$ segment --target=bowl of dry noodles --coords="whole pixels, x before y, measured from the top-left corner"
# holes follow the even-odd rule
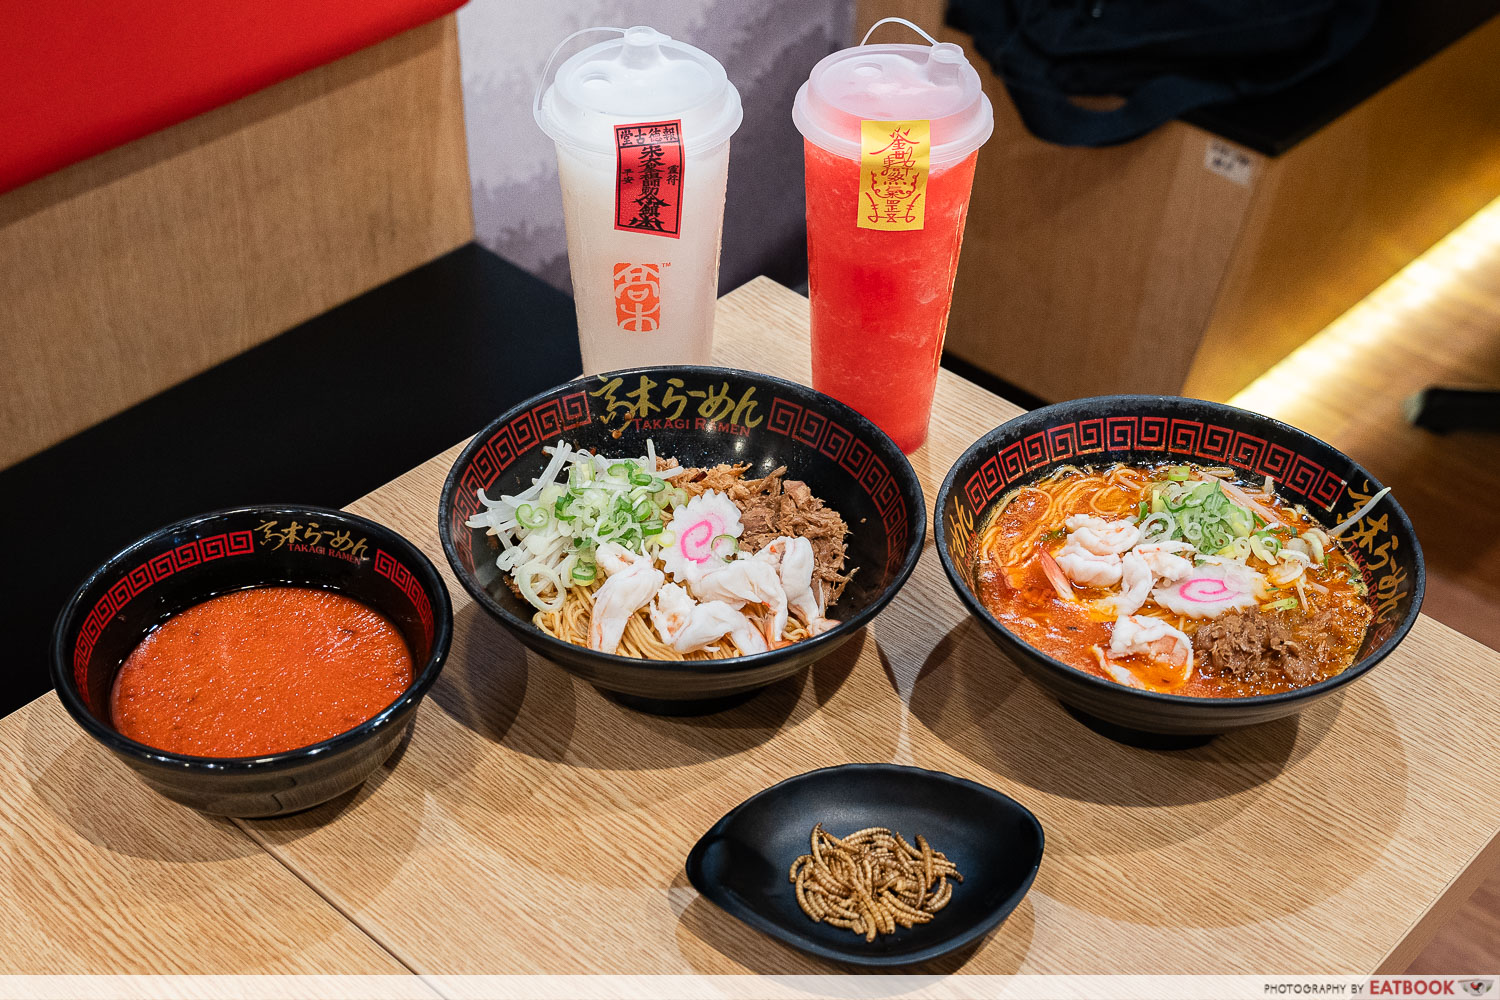
[[[1195,746],[1216,734],[1299,712],[1368,672],[1402,640],[1419,614],[1426,574],[1414,529],[1391,491],[1351,459],[1313,436],[1265,416],[1230,406],[1178,397],[1133,395],[1088,398],[1036,409],[993,430],[972,445],[949,472],[936,501],[936,546],[951,585],[1003,651],[1086,725],[1124,742],[1153,747]]]
[[[805,386],[753,372],[702,366],[664,366],[586,376],[527,400],[502,415],[472,439],[453,464],[439,501],[439,533],[447,559],[469,595],[532,650],[633,706],[658,712],[702,712],[725,706],[803,668],[842,644],[891,600],[915,567],[927,525],[922,490],[908,461],[884,433],[854,410]]]

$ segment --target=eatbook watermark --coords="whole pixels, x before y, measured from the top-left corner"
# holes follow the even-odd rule
[[[102,998],[127,1000],[238,997],[296,1000],[336,1000],[374,998],[394,1000],[555,1000],[636,1000],[708,1000],[842,998],[861,1000],[901,997],[922,1000],[1232,1000],[1272,996],[1301,997],[1495,997],[1497,976],[1346,976],[960,975],[767,975],[615,975],[189,976],[0,976],[0,1000],[15,998]]]

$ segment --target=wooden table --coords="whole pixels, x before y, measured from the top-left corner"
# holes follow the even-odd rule
[[[1081,727],[1021,675],[964,615],[929,545],[910,583],[861,638],[736,709],[704,718],[664,719],[627,711],[524,649],[449,580],[457,618],[452,655],[402,754],[357,792],[295,818],[234,823],[204,818],[151,794],[74,726],[51,694],[0,722],[0,930],[6,941],[0,971],[336,971],[446,973],[782,973],[843,971],[756,934],[697,896],[681,871],[690,844],[724,812],[764,786],[807,769],[849,761],[893,761],[949,771],[996,787],[1033,808],[1048,832],[1047,853],[1031,895],[987,943],[924,972],[1397,972],[1500,858],[1500,656],[1426,618],[1386,662],[1332,704],[1189,751],[1162,754],[1121,747]],[[807,301],[763,278],[721,300],[717,360],[808,379]],[[946,372],[940,378],[931,440],[912,460],[929,495],[970,440],[1018,411],[1014,406]],[[436,532],[436,497],[456,447],[367,496],[352,508],[405,532],[445,570]]]

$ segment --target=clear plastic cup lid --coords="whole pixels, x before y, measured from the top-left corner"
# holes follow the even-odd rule
[[[931,161],[934,165],[959,161],[984,143],[993,131],[993,112],[978,75],[957,43],[939,43],[912,23],[899,18],[886,18],[876,23],[865,37],[887,22],[904,24],[925,37],[929,44],[864,44],[835,52],[818,62],[794,99],[793,119],[800,132],[817,146],[855,160],[861,156],[861,121],[929,120],[931,124]]]
[[[644,25],[625,29],[605,27],[585,29],[563,40],[549,59],[536,93],[533,111],[538,125],[558,143],[599,151],[614,150],[614,125],[680,119],[684,145],[688,150],[713,147],[728,139],[742,122],[740,94],[729,81],[721,64],[707,53]],[[592,32],[615,36],[577,51],[551,71],[558,57],[575,40]]]

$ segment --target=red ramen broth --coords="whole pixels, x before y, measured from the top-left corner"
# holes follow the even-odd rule
[[[979,599],[1000,622],[1033,647],[1076,668],[1113,681],[1100,659],[1110,648],[1116,615],[1095,603],[1118,593],[1120,588],[1083,587],[1070,579],[1054,583],[1056,559],[1069,534],[1064,522],[1072,514],[1090,514],[1111,522],[1138,518],[1143,500],[1150,506],[1153,485],[1162,483],[1170,465],[1064,469],[1050,479],[1016,490],[987,518],[977,536],[975,575]],[[1129,671],[1131,685],[1181,695],[1212,697],[1256,696],[1305,687],[1341,672],[1354,661],[1372,616],[1360,571],[1338,541],[1329,542],[1321,566],[1308,566],[1300,589],[1273,589],[1261,605],[1233,612],[1254,628],[1276,628],[1300,646],[1309,662],[1300,665],[1295,676],[1272,671],[1254,677],[1214,671],[1201,646],[1214,632],[1195,638],[1197,631],[1216,620],[1184,617],[1148,598],[1135,614],[1163,620],[1186,635],[1195,648],[1187,678],[1177,669],[1141,655],[1104,657]],[[1260,492],[1261,486],[1225,477],[1224,481],[1244,491],[1287,526],[1286,537],[1322,526],[1301,509]],[[1189,467],[1193,481],[1215,479],[1196,467]],[[1288,604],[1288,597],[1297,597],[1296,608],[1276,608],[1273,599]],[[1053,557],[1054,573],[1050,576],[1043,556]],[[1066,602],[1059,590],[1065,584],[1070,592]]]
[[[411,683],[414,663],[400,633],[384,616],[354,599],[330,591],[278,586],[245,590],[218,596],[177,614],[146,637],[126,659],[115,680],[111,696],[112,722],[123,735],[154,748],[195,756],[238,757],[273,754],[320,742],[361,724],[391,704]]]

